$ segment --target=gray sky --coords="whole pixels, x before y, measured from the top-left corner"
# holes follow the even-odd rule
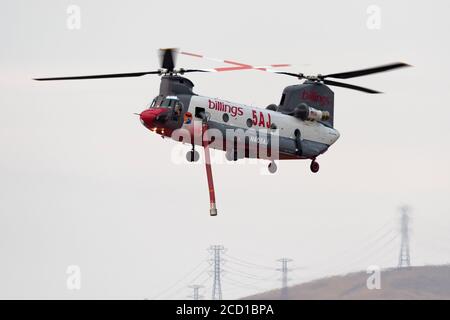
[[[418,4],[410,1],[213,1],[133,1],[126,6],[120,1],[2,1],[0,28],[2,43],[0,66],[1,109],[0,126],[0,298],[185,298],[192,280],[205,283],[204,294],[209,298],[211,282],[206,271],[209,244],[224,244],[229,255],[261,265],[277,267],[276,259],[285,256],[294,259],[292,267],[303,267],[291,275],[293,284],[328,275],[364,269],[369,265],[394,266],[397,260],[398,238],[383,246],[385,232],[397,233],[398,207],[406,203],[413,208],[412,263],[417,265],[449,262],[450,135],[448,126],[450,93],[448,1]],[[146,130],[132,112],[140,112],[159,90],[159,77],[48,83],[31,82],[33,76],[109,73],[151,70],[158,67],[157,48],[170,46],[258,65],[270,63],[292,63],[291,70],[314,74],[343,71],[397,61],[409,62],[415,67],[347,81],[387,92],[376,96],[335,88],[335,125],[342,137],[320,160],[321,170],[316,176],[309,172],[309,161],[281,162],[276,176],[261,175],[261,166],[239,163],[214,166],[219,216],[210,218],[204,166],[196,164],[175,165],[170,159],[175,142],[165,141]],[[263,107],[278,102],[284,86],[295,83],[295,79],[256,71],[191,75],[197,93]],[[279,285],[276,272],[246,264],[238,265],[228,258],[223,286],[224,298],[233,298]],[[66,267],[78,264],[82,275],[82,290],[66,289]],[[81,7],[81,30],[68,30],[66,9],[71,3]],[[381,10],[381,30],[371,30],[366,26],[368,5],[377,5]],[[177,65],[187,67],[208,67],[220,65],[180,56]],[[271,280],[265,281],[241,277],[244,273]],[[371,246],[380,235],[383,239]],[[188,277],[184,276],[201,263]],[[364,251],[369,245],[374,251]]]

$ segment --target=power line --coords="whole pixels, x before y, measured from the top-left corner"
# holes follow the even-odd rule
[[[360,245],[355,247],[352,247],[339,254],[337,254],[327,258],[325,261],[320,261],[318,262],[325,267],[321,267],[315,268],[321,270],[326,271],[330,270],[330,265],[324,263],[326,262],[337,259],[341,260],[347,256],[354,256],[355,253],[358,254],[358,252],[365,251],[366,248],[386,237],[388,234],[394,230],[390,229],[386,232],[379,234],[384,231],[392,222],[392,218],[388,220],[374,231],[370,233],[360,241],[358,241]]]
[[[261,287],[246,283],[243,282],[226,276],[223,280],[227,283],[232,282],[232,285],[247,289],[251,289],[255,290],[264,291],[265,289]]]
[[[197,265],[182,277],[170,286],[164,290],[160,292],[160,293],[153,297],[153,299],[156,299],[162,295],[166,293],[175,287],[184,280],[198,270],[201,265],[205,263],[205,261],[203,260]]]
[[[235,274],[239,274],[240,276],[255,280],[265,281],[268,280],[274,276],[263,277],[255,276],[255,275],[245,272],[242,271],[238,269],[236,269],[232,267],[227,265],[227,267],[223,269],[225,270],[223,271],[230,272]]]
[[[261,288],[261,285],[268,288],[273,288],[274,286],[274,281],[277,280],[275,277],[272,277],[271,281],[267,280],[259,280],[255,281],[254,279],[250,278],[239,278],[242,275],[235,273],[229,273],[227,272],[224,277],[224,279],[231,279],[236,281],[247,286],[257,288]],[[230,275],[234,277],[232,278],[230,276]],[[233,278],[235,277],[237,277],[237,278]],[[270,284],[273,283],[273,285]]]
[[[226,257],[232,260],[236,260],[235,261],[234,263],[243,264],[241,265],[246,266],[249,268],[257,268],[264,269],[273,270],[273,267],[264,265],[258,264],[244,260],[243,259],[228,255],[229,254],[225,254]]]
[[[361,259],[361,256],[366,256],[368,252],[378,245],[381,241],[387,238],[393,231],[393,229],[389,229],[386,233],[386,231],[380,235],[374,238],[372,236],[376,235],[388,225],[384,223],[383,227],[377,229],[377,232],[372,233],[371,240],[366,242],[361,246],[357,250],[352,252],[356,255],[350,255],[334,256],[340,261],[336,264],[325,264],[322,266],[315,269],[324,271],[329,272],[336,269],[341,269],[343,265],[353,257],[355,257],[353,261]],[[393,240],[393,239],[389,239],[389,242]],[[398,235],[396,233],[394,238]]]
[[[388,246],[392,244],[394,240],[398,237],[398,234],[394,234],[393,237],[389,238],[386,242],[382,243],[381,247],[376,246],[372,248],[365,252],[365,254],[359,256],[354,259],[349,263],[347,263],[339,268],[338,270],[340,271],[344,271],[347,267],[354,265],[357,263],[364,261],[369,258],[373,257],[378,254],[384,249]]]
[[[203,282],[199,283],[203,285],[210,277],[207,273],[209,266],[207,266],[207,267],[201,270],[194,278],[189,281],[189,283],[195,283],[201,276],[206,275],[206,279]],[[177,295],[181,290],[185,289],[185,286],[182,286],[179,288],[167,297],[173,297]]]

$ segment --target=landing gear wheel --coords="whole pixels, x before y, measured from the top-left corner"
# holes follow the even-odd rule
[[[277,166],[274,161],[273,161],[269,163],[268,168],[269,172],[272,174],[274,174],[277,170]]]
[[[317,162],[314,160],[313,160],[310,165],[310,169],[313,173],[317,173],[318,172],[320,167],[318,162]]]
[[[199,153],[197,151],[193,150],[186,152],[186,158],[188,162],[195,162],[199,160]]]

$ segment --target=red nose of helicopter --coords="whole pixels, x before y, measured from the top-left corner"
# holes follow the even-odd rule
[[[155,110],[144,110],[140,115],[140,119],[142,124],[149,129],[151,129],[155,127],[155,125],[154,123],[157,116],[157,114],[153,111]]]

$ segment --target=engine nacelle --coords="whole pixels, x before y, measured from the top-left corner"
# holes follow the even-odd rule
[[[329,119],[330,118],[330,114],[328,111],[324,111],[318,110],[309,106],[305,103],[301,103],[294,109],[293,114],[296,117],[305,121],[307,120],[310,121],[325,121]]]

